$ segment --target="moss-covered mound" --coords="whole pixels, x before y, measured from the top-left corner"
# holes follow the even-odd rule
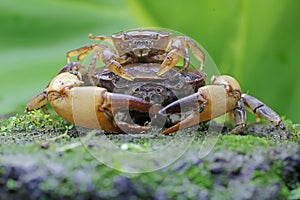
[[[61,199],[65,198],[78,199],[143,199],[147,198],[158,199],[285,199],[300,199],[300,147],[298,143],[299,135],[299,126],[286,121],[290,134],[289,140],[284,140],[279,138],[278,130],[266,124],[252,124],[243,135],[219,135],[216,145],[208,155],[199,157],[199,143],[206,134],[205,125],[196,131],[190,144],[182,156],[167,166],[155,171],[144,173],[129,173],[111,168],[101,162],[92,150],[97,148],[97,144],[93,140],[102,138],[103,132],[95,133],[91,136],[81,136],[77,129],[61,120],[38,112],[24,115],[18,115],[2,121],[1,127],[0,144],[0,199]],[[155,135],[151,137],[124,135],[106,135],[107,139],[122,149],[133,152],[145,152],[152,151],[163,143],[180,139],[178,132],[170,136],[163,136]],[[121,157],[121,161],[135,162],[126,157]],[[87,143],[87,137],[94,138]],[[187,135],[192,134],[186,129]],[[111,154],[104,155],[109,158]],[[123,169],[121,165],[119,169]]]

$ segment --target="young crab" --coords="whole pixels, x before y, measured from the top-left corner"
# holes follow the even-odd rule
[[[133,80],[134,76],[124,69],[123,65],[131,63],[161,63],[159,70],[157,71],[157,75],[162,75],[172,68],[184,57],[184,64],[183,69],[187,69],[189,65],[189,54],[188,49],[190,49],[195,56],[201,63],[200,70],[204,67],[204,63],[205,55],[195,42],[188,37],[184,36],[171,37],[171,33],[151,30],[139,30],[135,30],[120,32],[107,37],[102,35],[96,37],[89,33],[89,38],[93,40],[101,40],[107,42],[115,48],[115,50],[112,48],[104,44],[94,44],[86,46],[67,52],[66,56],[67,58],[67,62],[70,63],[70,58],[77,55],[77,60],[80,61],[92,52],[96,53],[89,66],[89,76],[91,80],[98,60],[103,62],[108,69],[123,78],[129,80]]]
[[[206,76],[205,73],[191,70],[185,73],[171,69],[164,74],[158,77],[157,73],[161,67],[159,63],[138,63],[123,65],[124,69],[132,75],[135,81],[129,81],[109,71],[109,68],[100,68],[94,72],[93,83],[91,83],[84,67],[75,62],[71,62],[62,69],[58,74],[50,83],[43,92],[34,97],[27,105],[27,110],[31,110],[38,109],[44,106],[49,102],[56,112],[64,119],[79,126],[90,128],[102,129],[108,132],[121,133],[139,133],[151,129],[152,127],[162,123],[166,129],[161,133],[166,134],[195,125],[201,122],[210,120],[226,113],[230,112],[234,114],[236,121],[236,126],[230,133],[239,133],[245,128],[246,122],[245,106],[248,108],[258,116],[266,119],[283,130],[284,126],[279,116],[270,108],[255,98],[246,94],[242,94],[239,84],[234,78],[225,75],[212,77],[211,85],[204,85]]]

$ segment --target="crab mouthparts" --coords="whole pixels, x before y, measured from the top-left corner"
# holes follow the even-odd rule
[[[144,57],[148,55],[150,51],[150,49],[148,48],[135,48],[134,50],[133,48],[133,53],[138,57]]]

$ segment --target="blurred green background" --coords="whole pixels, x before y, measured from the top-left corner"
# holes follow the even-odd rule
[[[261,99],[281,115],[295,122],[299,122],[300,100],[300,68],[299,64],[300,46],[300,1],[294,0],[223,0],[192,0],[188,1],[174,0],[155,1],[151,0],[61,0],[2,0],[0,8],[0,59],[1,63],[0,82],[0,115],[15,112],[23,112],[27,102],[43,88],[66,62],[65,55],[67,51],[92,43],[87,37],[88,33],[109,35],[118,31],[140,27],[163,27],[179,31],[191,37],[203,46],[209,53],[217,65],[221,73],[232,75],[238,79],[244,91]]]

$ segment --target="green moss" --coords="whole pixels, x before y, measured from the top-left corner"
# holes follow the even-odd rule
[[[6,184],[7,188],[10,190],[15,190],[17,188],[16,184],[17,184],[15,180],[11,179],[8,179],[7,183]]]
[[[129,174],[112,169],[101,163],[90,154],[88,149],[82,145],[80,137],[74,137],[70,133],[77,130],[72,126],[61,119],[36,111],[23,115],[16,115],[1,123],[1,127],[5,131],[1,132],[0,161],[0,196],[8,191],[14,190],[19,195],[28,194],[32,199],[32,192],[28,191],[27,185],[37,184],[36,189],[41,196],[46,196],[50,198],[73,198],[77,196],[84,198],[94,197],[111,198],[128,196],[126,197],[152,198],[162,195],[171,199],[175,198],[180,199],[191,198],[196,195],[204,199],[222,197],[229,199],[235,195],[241,195],[238,191],[244,191],[251,196],[257,193],[271,198],[275,189],[280,192],[275,194],[283,198],[297,196],[296,186],[291,194],[282,177],[282,160],[288,155],[293,155],[294,149],[297,145],[294,141],[286,141],[267,136],[239,135],[221,135],[213,151],[207,156],[201,159],[198,156],[199,147],[198,140],[202,141],[203,133],[199,132],[186,153],[174,163],[165,168],[153,172],[138,174]],[[170,142],[177,136],[179,140],[181,135],[157,136],[140,137],[121,134],[109,134],[108,139],[122,148],[134,152],[145,152],[157,149],[161,145]],[[187,129],[186,135],[190,134]],[[15,170],[12,174],[11,168]],[[93,139],[97,139],[96,135]]]
[[[300,138],[300,124],[296,124],[294,123],[290,120],[284,120],[284,123],[286,127],[288,133],[289,132],[291,134],[292,138],[293,141],[297,142]]]
[[[23,114],[16,114],[16,115],[9,118],[5,121],[0,122],[2,134],[8,132],[32,131],[45,131],[43,132],[52,131],[64,131],[73,127],[65,121],[59,117],[50,116],[50,114],[45,114],[40,110],[36,110],[38,111],[33,111]]]
[[[265,138],[256,137],[251,135],[224,135],[220,137],[218,142],[216,148],[225,148],[232,151],[237,151],[241,153],[245,153],[252,152],[253,150],[257,148],[268,147],[272,146],[275,144],[274,141],[270,140],[268,140]]]

